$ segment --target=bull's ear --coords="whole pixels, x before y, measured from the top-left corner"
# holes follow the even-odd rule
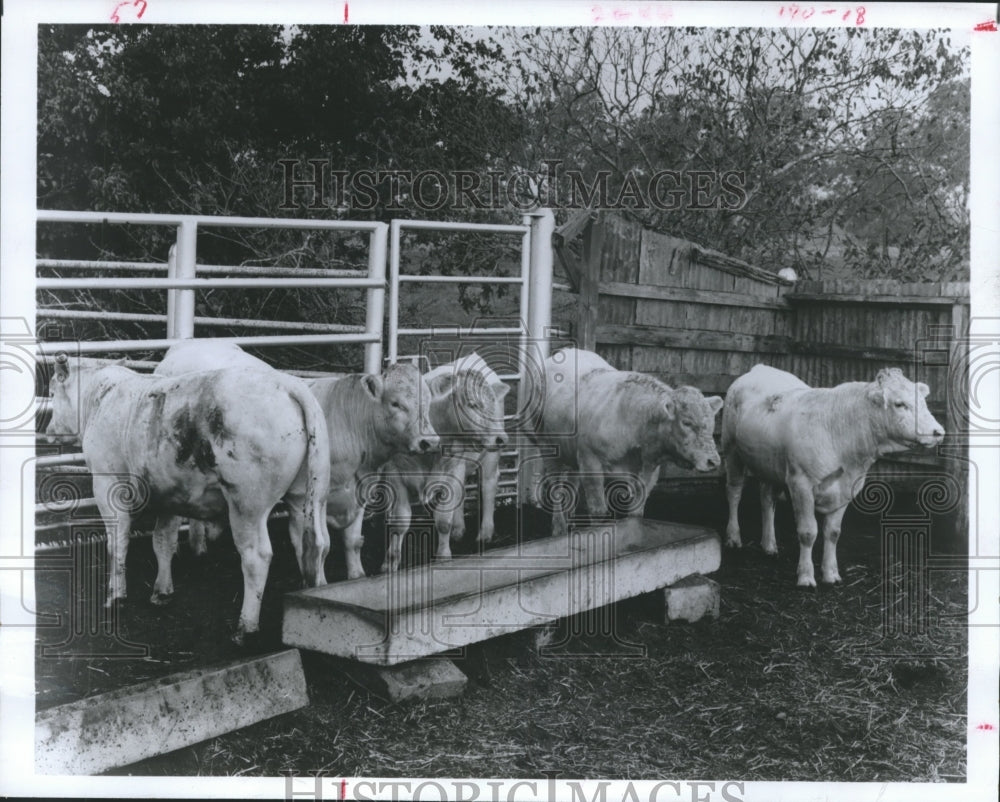
[[[384,385],[382,378],[380,376],[372,374],[366,374],[362,380],[362,384],[365,390],[374,401],[380,401],[383,393]]]
[[[495,399],[501,399],[506,397],[511,387],[505,383],[491,385]]]
[[[883,368],[878,371],[875,379],[875,383],[881,388],[882,388],[890,376],[890,370],[887,368]]]
[[[916,388],[921,397],[926,398],[929,394],[929,386],[921,381],[916,384]]]
[[[709,404],[713,417],[722,409],[724,403],[722,398],[718,396],[713,396],[706,399]]]
[[[866,390],[866,395],[869,401],[875,406],[886,408],[888,407],[888,395],[886,391],[883,387],[882,372],[880,372],[877,380],[871,383]]]
[[[54,377],[56,381],[65,382],[68,378],[68,358],[65,352],[59,352],[55,358],[55,368]]]
[[[672,395],[667,395],[664,400],[662,408],[666,418],[669,420],[673,419],[675,415],[675,402]]]
[[[446,395],[453,391],[455,386],[455,373],[447,371],[430,379],[427,383],[433,397],[438,398]]]

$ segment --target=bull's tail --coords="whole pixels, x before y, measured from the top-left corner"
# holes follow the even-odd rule
[[[307,440],[305,496],[303,506],[303,575],[307,586],[316,587],[326,584],[324,562],[329,551],[330,543],[326,520],[326,510],[330,479],[329,436],[325,415],[317,399],[299,379],[279,373],[283,378],[286,389],[299,406],[303,415]]]
[[[741,406],[741,399],[738,391],[731,386],[726,395],[722,410],[720,445],[721,453],[724,459],[734,444],[735,436],[735,425],[736,416]]]

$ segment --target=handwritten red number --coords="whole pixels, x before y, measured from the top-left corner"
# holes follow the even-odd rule
[[[803,11],[802,17],[804,20],[809,18],[815,14],[815,8],[809,7]]]
[[[147,0],[133,0],[130,2],[125,2],[121,2],[117,4],[111,16],[111,21],[115,23],[120,23],[119,10],[126,7],[130,6],[136,9],[135,20],[141,19],[147,7]]]
[[[864,24],[866,11],[865,7],[862,6],[857,8],[857,12],[856,25],[860,25]]]
[[[604,18],[603,10],[601,6],[597,5],[592,7],[591,11],[592,17],[592,21],[596,23],[602,22]]]

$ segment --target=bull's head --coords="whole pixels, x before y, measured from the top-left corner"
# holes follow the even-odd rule
[[[915,383],[906,378],[898,368],[880,369],[875,380],[866,387],[866,396],[875,408],[880,411],[887,438],[908,448],[919,446],[931,447],[940,443],[945,435],[944,429],[931,414],[926,404],[929,388],[924,382]]]
[[[415,366],[403,363],[389,365],[382,377],[369,376],[365,379],[367,389],[381,405],[390,435],[399,445],[413,453],[425,453],[437,449],[440,444],[440,439],[430,421],[429,416],[431,394],[426,382]]]
[[[716,416],[723,407],[723,398],[716,396],[707,398],[694,387],[681,387],[674,390],[664,401],[665,415],[661,430],[662,441],[668,444],[670,452],[680,462],[692,466],[699,471],[712,471],[722,463],[713,438]]]
[[[507,443],[507,437],[504,427],[504,401],[509,387],[503,383],[489,384],[482,374],[473,370],[446,371],[433,377],[427,382],[434,397],[431,409],[431,421],[436,431],[440,434],[471,442],[480,448],[493,449],[501,447]]]
[[[58,353],[55,358],[55,368],[50,382],[51,416],[46,432],[47,440],[51,442],[61,442],[68,436],[75,438],[79,436],[79,414],[78,407],[79,391],[76,370],[70,370],[69,362],[66,353]]]

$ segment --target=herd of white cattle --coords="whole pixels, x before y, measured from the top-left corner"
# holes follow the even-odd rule
[[[364,577],[360,554],[365,504],[375,486],[388,494],[388,543],[383,572],[398,569],[402,537],[411,525],[411,503],[422,502],[432,509],[438,536],[436,558],[450,558],[450,542],[464,536],[464,489],[471,470],[481,473],[479,540],[491,540],[501,448],[508,444],[503,412],[508,388],[476,353],[422,375],[416,367],[402,363],[389,366],[382,375],[350,374],[303,380],[282,372],[229,343],[193,339],[173,346],[150,376],[104,361],[58,357],[51,383],[52,411],[48,437],[78,441],[93,479],[94,496],[107,527],[110,568],[107,605],[126,597],[125,563],[130,531],[137,515],[155,515],[153,542],[158,568],[151,602],[164,605],[174,592],[171,569],[182,515],[190,518],[190,544],[200,554],[227,521],[242,562],[245,594],[234,641],[256,631],[272,553],[267,518],[279,500],[288,506],[290,536],[306,587],[326,584],[324,565],[330,548],[329,526],[342,535],[348,579]],[[552,504],[554,534],[565,534],[580,485],[590,516],[608,516],[608,485],[624,479],[631,490],[625,514],[640,515],[664,460],[701,471],[714,471],[724,459],[729,509],[726,544],[741,546],[737,511],[746,475],[756,476],[761,488],[764,551],[775,554],[774,493],[786,490],[792,504],[800,547],[798,585],[815,586],[812,551],[821,521],[824,540],[822,580],[840,581],[835,553],[843,515],[878,456],[941,442],[945,432],[926,408],[927,385],[907,380],[898,369],[882,369],[873,380],[814,390],[789,373],[759,364],[732,384],[725,399],[705,396],[693,387],[672,388],[648,374],[617,370],[593,352],[563,348],[545,360],[541,412],[525,436],[543,454],[543,479],[535,488],[537,502],[545,482],[561,482],[563,503]],[[713,437],[718,411],[723,410],[721,458]]]

